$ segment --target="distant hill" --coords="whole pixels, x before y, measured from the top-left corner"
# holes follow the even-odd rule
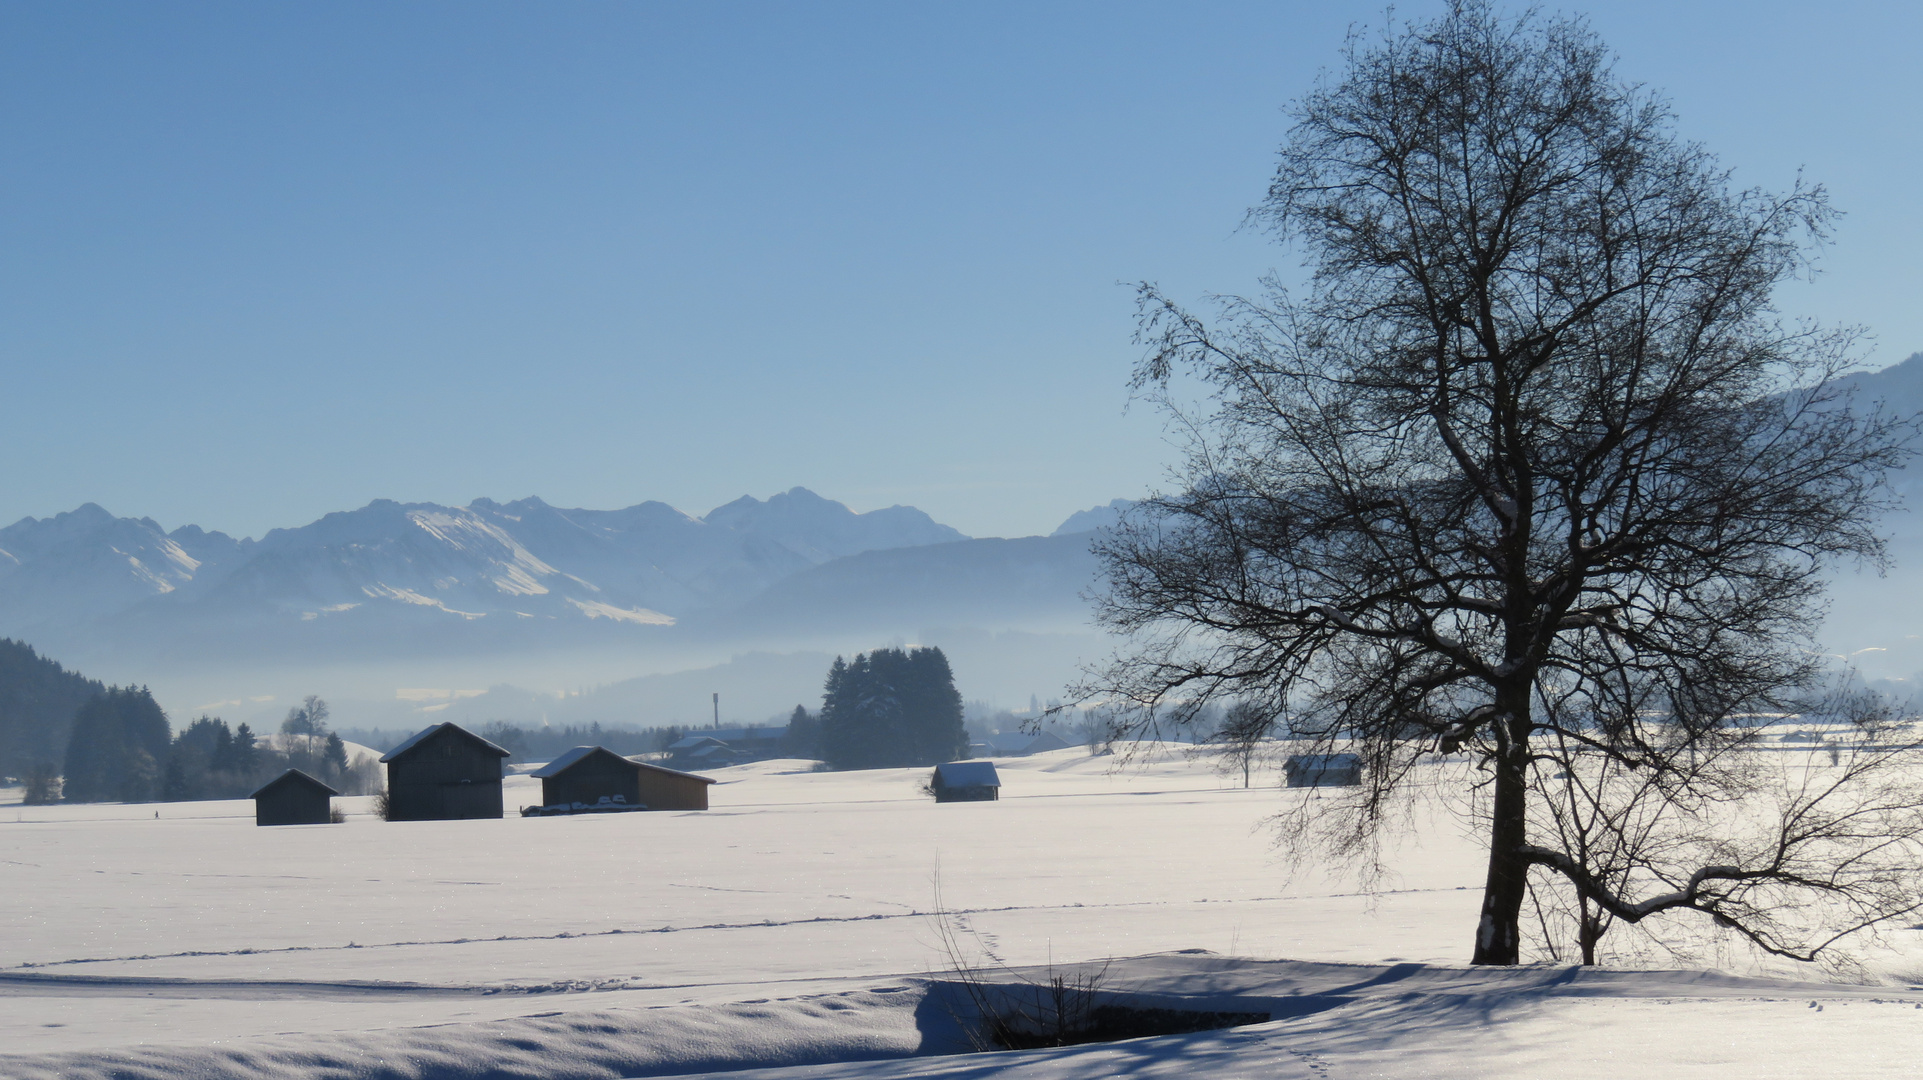
[[[19,776],[36,763],[59,765],[63,758],[74,715],[82,704],[105,689],[104,684],[63,668],[59,663],[39,655],[30,645],[10,639],[0,639],[0,775]]]

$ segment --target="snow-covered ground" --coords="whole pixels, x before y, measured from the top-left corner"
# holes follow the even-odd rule
[[[1477,846],[1446,818],[1430,818],[1392,853],[1393,875],[1368,894],[1337,873],[1286,868],[1262,823],[1285,800],[1317,797],[1265,783],[1249,791],[1176,753],[1124,767],[1074,750],[1004,762],[1001,802],[935,805],[916,790],[926,770],[812,773],[803,762],[767,762],[718,771],[710,812],[384,824],[351,798],[347,825],[259,829],[246,802],[0,808],[0,1076],[625,1077],[752,1069],[736,1076],[1433,1076],[1810,1075],[1915,1075],[1923,1058],[1923,995],[1903,974],[1923,970],[1923,933],[1900,932],[1873,985],[1771,982],[1677,971],[1469,970],[1466,961],[1480,887]],[[966,962],[990,974],[1111,958],[1103,988],[1141,1001],[1276,1014],[1269,1024],[1093,1047],[946,1056],[961,1046],[944,923],[958,936]],[[538,780],[509,778],[509,806],[539,802]]]

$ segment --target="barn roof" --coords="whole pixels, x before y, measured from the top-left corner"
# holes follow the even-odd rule
[[[264,784],[247,798],[259,798],[270,790],[288,783],[296,783],[316,789],[330,796],[339,795],[338,791],[322,781],[298,769],[291,768]]]
[[[598,751],[616,759],[625,765],[633,765],[637,764],[603,747],[597,746],[576,746],[528,775],[537,778],[550,778],[560,774]]]
[[[1001,787],[995,765],[988,761],[961,761],[936,765],[936,773],[941,784],[946,787]]]
[[[1323,769],[1339,769],[1359,766],[1361,762],[1360,756],[1352,753],[1333,753],[1329,754],[1305,754],[1289,755],[1286,765],[1302,768]]]
[[[629,761],[643,769],[663,774],[697,780],[709,784],[715,784],[719,782],[711,778],[647,762],[635,761],[630,757]]]
[[[719,745],[726,745],[721,740],[705,735],[692,735],[681,738],[673,743],[667,748],[671,750],[685,749],[712,744]]]
[[[475,742],[502,757],[510,756],[511,752],[451,722],[444,722],[424,729],[398,745],[381,757],[380,762],[388,762],[408,752],[433,735],[443,730],[448,730]]]

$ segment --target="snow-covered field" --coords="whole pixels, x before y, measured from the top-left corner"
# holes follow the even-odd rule
[[[752,1070],[735,1076],[834,1077],[1356,1076],[1917,1075],[1923,1056],[1923,995],[1902,973],[1923,968],[1923,933],[1902,931],[1874,986],[1779,982],[1679,971],[1465,968],[1481,882],[1476,846],[1445,819],[1432,820],[1393,852],[1394,874],[1371,895],[1336,873],[1289,871],[1273,852],[1263,818],[1306,792],[1232,786],[1202,763],[1171,754],[1117,770],[1112,760],[1069,751],[1004,762],[1002,802],[936,805],[915,791],[925,770],[813,773],[798,761],[721,769],[709,812],[384,824],[351,798],[347,825],[256,829],[248,802],[0,809],[0,1076],[623,1077]],[[963,1050],[943,922],[957,934],[967,962],[990,974],[1111,958],[1102,987],[1138,1002],[1275,1014],[1269,1024],[1089,1047],[971,1055]],[[538,803],[538,780],[509,778],[509,806]]]

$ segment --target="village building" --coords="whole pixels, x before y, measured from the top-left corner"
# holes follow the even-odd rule
[[[340,793],[329,785],[298,769],[289,769],[248,796],[256,803],[256,822],[258,826],[313,824],[330,824],[332,812],[331,798]]]
[[[707,735],[690,735],[676,741],[668,746],[669,761],[675,765],[705,767],[718,767],[734,764],[738,755],[727,743]]]
[[[707,728],[694,730],[668,746],[669,761],[677,766],[716,767],[783,756],[788,730],[784,727]]]
[[[1287,787],[1335,787],[1358,786],[1361,782],[1361,761],[1358,755],[1346,753],[1290,755],[1285,762],[1284,771]]]
[[[416,734],[380,758],[387,767],[388,820],[398,821],[497,818],[503,817],[502,777],[503,761],[511,752],[452,723],[443,723]]]
[[[947,762],[935,767],[930,786],[937,802],[976,801],[993,801],[999,798],[1000,781],[995,765],[987,761]]]
[[[718,728],[694,731],[689,733],[714,738],[725,744],[742,760],[761,760],[782,756],[789,729],[784,725],[777,727],[765,727],[755,726],[736,728]]]
[[[979,750],[985,755],[1000,757],[1020,757],[1069,748],[1075,745],[1053,730],[1034,734],[1019,731],[992,733],[983,742],[970,744],[971,753]]]

